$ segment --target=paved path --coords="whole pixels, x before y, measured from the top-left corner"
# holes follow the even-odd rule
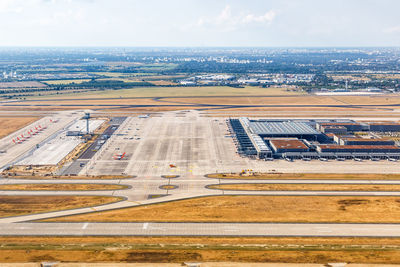
[[[73,236],[89,236],[93,235],[112,236],[313,236],[334,237],[338,236],[343,237],[400,237],[400,224],[300,224],[278,223],[151,223],[145,222],[143,223],[29,223],[7,224],[0,224],[0,235],[5,236],[9,235],[34,236],[38,235],[43,236],[60,236],[64,235]]]

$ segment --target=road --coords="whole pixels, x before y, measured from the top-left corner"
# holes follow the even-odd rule
[[[299,223],[295,224],[291,223],[151,223],[147,222],[139,223],[86,223],[29,223],[7,224],[0,224],[0,236],[93,236],[97,235],[104,236],[293,236],[338,237],[400,237],[400,224],[303,224]]]

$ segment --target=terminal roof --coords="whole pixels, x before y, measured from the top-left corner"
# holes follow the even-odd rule
[[[319,134],[319,132],[306,123],[298,122],[258,122],[250,121],[249,127],[253,133],[260,135],[314,135]]]

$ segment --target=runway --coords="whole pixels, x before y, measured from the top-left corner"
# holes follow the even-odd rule
[[[150,222],[136,223],[29,223],[0,224],[0,235],[3,236],[281,236],[294,237],[298,236],[323,237],[400,237],[400,224],[328,224],[274,223],[167,223],[154,223]]]

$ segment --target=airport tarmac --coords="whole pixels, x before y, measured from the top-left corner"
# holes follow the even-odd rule
[[[208,189],[206,185],[222,183],[306,183],[349,184],[353,183],[366,184],[400,184],[399,180],[388,181],[384,180],[232,180],[205,178],[205,174],[220,172],[238,172],[245,169],[262,172],[271,172],[370,173],[395,173],[400,171],[400,163],[387,161],[373,162],[336,161],[322,162],[317,160],[308,162],[301,161],[289,162],[281,160],[271,161],[252,160],[238,155],[232,138],[229,134],[225,118],[202,117],[196,110],[186,112],[166,112],[157,117],[144,118],[132,117],[125,119],[118,119],[120,125],[111,136],[90,159],[81,159],[66,167],[85,175],[123,174],[132,175],[130,179],[112,180],[34,180],[0,179],[0,183],[112,183],[129,185],[129,189],[110,191],[81,191],[77,192],[59,191],[0,191],[1,195],[109,195],[125,197],[124,201],[101,206],[5,218],[1,218],[0,222],[10,229],[10,233],[24,233],[28,235],[38,231],[60,235],[78,231],[74,234],[91,234],[102,233],[106,235],[114,233],[110,226],[115,224],[94,224],[84,231],[70,227],[63,232],[58,229],[62,224],[53,223],[49,229],[36,230],[38,224],[26,224],[26,228],[14,228],[6,223],[19,223],[53,217],[70,215],[170,201],[200,196],[219,195],[304,195],[308,196],[331,195],[354,196],[358,195],[379,196],[400,196],[400,192],[322,191],[232,191]],[[341,236],[356,235],[386,236],[387,232],[376,226],[368,225],[361,229],[348,225],[348,230],[342,232],[341,225],[333,225],[325,235],[337,234]],[[214,233],[211,225],[201,225],[201,230],[196,230],[196,225],[170,224],[168,230],[168,234],[172,233],[185,235],[210,234]],[[227,225],[220,227],[220,234],[229,235],[229,230],[236,235],[253,235],[246,225]],[[258,235],[277,235],[288,233],[283,224],[272,228],[261,226],[254,232]],[[294,227],[293,235],[307,235],[315,230],[315,224]],[[63,131],[79,117],[75,116],[67,117],[62,121],[65,127],[51,127],[54,136]],[[134,224],[121,224],[121,228],[134,235],[143,233]],[[400,226],[392,224],[389,228],[400,236]],[[179,175],[179,178],[162,178],[163,175]],[[159,234],[156,224],[154,230],[144,234]],[[164,189],[162,185],[174,185],[174,189]],[[151,195],[164,195],[158,198],[151,198]],[[84,168],[80,168],[80,163],[85,163]]]
[[[16,165],[56,165],[63,159],[81,143],[84,141],[78,136],[67,136],[67,131],[73,131],[86,132],[86,120],[77,120],[77,121],[65,129],[66,130],[61,131],[53,138],[37,148],[28,156],[22,160],[16,163]],[[89,120],[89,127],[90,131],[96,130],[101,124],[105,122],[104,120]]]
[[[37,148],[35,146],[44,144],[47,140],[51,139],[64,129],[74,122],[77,119],[65,113],[57,114],[51,117],[47,117],[43,118],[38,121],[31,124],[0,140],[0,150],[5,151],[5,153],[0,153],[0,169],[3,169],[23,159],[31,152]],[[19,140],[25,139],[25,141],[18,142]],[[32,134],[28,134],[32,132]]]
[[[129,117],[118,130],[96,154],[88,164],[88,170],[82,170],[82,174],[87,173],[91,175],[108,174],[118,175],[122,174],[152,177],[156,177],[169,174],[189,177],[211,173],[238,172],[248,169],[258,172],[309,173],[400,173],[400,163],[385,161],[356,162],[352,160],[344,161],[336,161],[332,160],[325,162],[317,160],[306,162],[301,160],[290,162],[283,160],[266,161],[246,158],[238,155],[232,138],[229,133],[226,118],[203,117],[199,111],[179,111],[161,113],[156,117],[145,118]],[[125,153],[124,159],[114,160],[115,156]]]

